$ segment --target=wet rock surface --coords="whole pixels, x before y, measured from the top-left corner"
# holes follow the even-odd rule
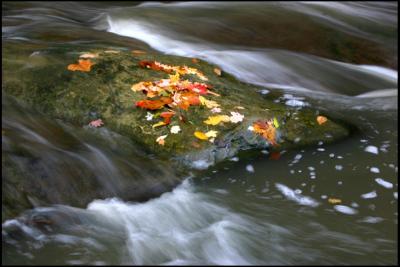
[[[106,48],[86,52],[99,53],[99,57],[92,60],[94,64],[89,72],[69,71],[66,66],[76,62],[83,50],[60,49],[56,50],[43,50],[23,61],[5,57],[3,61],[4,71],[3,91],[9,102],[17,100],[28,108],[47,116],[49,127],[42,133],[45,140],[53,140],[53,144],[35,140],[43,148],[35,151],[18,144],[18,136],[29,123],[34,129],[35,120],[20,121],[19,127],[3,121],[3,138],[8,136],[7,147],[2,149],[3,159],[3,182],[6,186],[7,195],[3,197],[3,219],[20,210],[14,202],[17,198],[21,208],[52,203],[60,203],[83,207],[92,199],[116,196],[129,200],[144,200],[170,190],[189,169],[202,169],[231,157],[244,150],[265,149],[276,151],[314,144],[321,141],[327,143],[336,141],[349,135],[348,127],[329,117],[326,123],[319,125],[316,120],[318,112],[292,101],[289,106],[282,94],[260,94],[260,89],[238,81],[228,74],[217,75],[213,66],[199,60],[148,53],[138,54],[121,50],[106,53]],[[144,81],[154,81],[168,78],[167,73],[139,67],[140,60],[156,61],[166,64],[191,67],[200,70],[208,79],[207,84],[212,85],[212,91],[221,96],[208,98],[221,104],[222,114],[227,115],[233,111],[245,115],[241,123],[223,123],[213,126],[204,123],[208,116],[216,115],[204,106],[191,106],[186,110],[179,110],[179,114],[186,118],[185,122],[174,119],[170,125],[159,127],[151,127],[161,119],[146,120],[147,111],[134,106],[136,102],[145,98],[144,94],[130,90],[133,84]],[[274,118],[280,123],[277,132],[277,146],[272,146],[264,138],[247,129],[259,120],[266,121]],[[198,139],[192,134],[196,131],[205,132],[216,129],[219,133],[214,142]],[[89,122],[101,118],[105,127],[95,128],[87,126]],[[88,140],[100,140],[104,147],[102,151],[90,145]],[[106,163],[115,168],[116,173],[108,173],[98,168]],[[119,158],[112,162],[107,162],[107,153],[117,154]],[[172,125],[179,125],[182,131],[177,134],[170,134]],[[52,161],[57,153],[64,154],[65,162]],[[168,134],[164,146],[157,143],[156,138]],[[193,75],[183,76],[195,82],[203,82]],[[55,120],[68,126],[52,125]],[[135,168],[131,161],[142,168]],[[75,131],[79,137],[73,136]],[[107,181],[107,176],[113,177]]]

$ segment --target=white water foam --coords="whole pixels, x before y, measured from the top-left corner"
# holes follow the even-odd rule
[[[193,192],[190,183],[186,181],[170,193],[165,193],[161,197],[142,204],[127,203],[117,199],[99,200],[94,201],[88,205],[88,211],[94,211],[102,216],[104,220],[108,220],[114,225],[118,225],[126,230],[127,245],[133,264],[195,264],[200,259],[205,259],[208,264],[218,264],[227,265],[256,263],[244,255],[246,247],[240,239],[243,233],[257,226],[249,226],[250,222],[222,207],[213,204],[206,200],[202,194]],[[197,254],[192,253],[197,250]]]
[[[131,37],[145,42],[155,49],[164,53],[173,55],[198,58],[216,65],[226,72],[245,82],[265,87],[303,92],[311,91],[315,94],[335,93],[338,89],[335,83],[331,83],[328,79],[319,78],[329,73],[335,81],[342,76],[349,80],[354,80],[352,72],[363,75],[375,76],[379,79],[390,80],[396,87],[397,79],[397,72],[389,69],[376,66],[350,64],[297,53],[272,49],[260,49],[246,48],[238,50],[237,48],[233,49],[228,46],[222,46],[191,37],[183,36],[142,20],[126,19],[119,19],[107,15],[108,31],[119,35]],[[305,68],[310,68],[318,74],[310,75],[310,71],[298,70],[297,65],[301,65]],[[282,57],[290,57],[293,66],[287,65]],[[368,87],[369,83],[363,79],[359,79],[362,87]],[[338,69],[343,69],[339,73]],[[390,94],[395,93],[391,90]]]
[[[282,184],[278,183],[275,184],[275,185],[278,190],[286,197],[289,199],[294,201],[301,205],[315,207],[319,206],[319,203],[315,200],[312,198],[295,192],[295,190],[293,190],[290,188]]]

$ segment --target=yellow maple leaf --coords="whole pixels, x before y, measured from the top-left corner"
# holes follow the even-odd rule
[[[157,123],[152,126],[152,128],[154,128],[166,125],[166,123],[162,121],[161,121]]]
[[[194,134],[194,136],[201,140],[208,140],[209,137],[204,133],[199,131],[195,131]]]
[[[178,72],[177,72],[173,75],[169,75],[170,81],[171,84],[175,84],[179,82],[180,80],[180,76]]]
[[[204,97],[203,96],[199,96],[200,103],[210,109],[217,107],[221,106],[215,101],[209,100],[208,100]]]
[[[228,122],[230,121],[230,117],[226,115],[219,115],[215,116],[209,116],[207,120],[204,121],[205,124],[213,125],[217,125],[222,122]]]

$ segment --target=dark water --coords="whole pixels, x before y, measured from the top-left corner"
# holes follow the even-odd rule
[[[397,2],[353,3],[296,3],[290,2],[256,3],[146,3],[110,2],[86,3],[66,2],[20,3],[4,2],[3,7],[3,61],[26,62],[25,67],[50,64],[45,52],[62,47],[75,47],[83,50],[100,45],[116,49],[133,49],[156,50],[163,53],[201,58],[219,66],[239,79],[265,88],[264,95],[268,97],[276,91],[285,92],[284,96],[276,100],[288,105],[309,106],[354,125],[359,130],[347,139],[329,146],[323,143],[296,151],[285,151],[278,160],[269,159],[262,151],[251,158],[233,158],[227,162],[187,179],[173,191],[145,203],[130,203],[115,199],[93,199],[86,209],[59,205],[28,210],[17,218],[5,221],[2,226],[2,262],[7,264],[397,264],[398,204],[397,37]],[[69,161],[68,168],[53,169],[58,178],[74,174],[74,154],[83,162],[89,160],[94,168],[99,167],[105,181],[116,181],[119,173],[135,167],[142,156],[138,151],[132,166],[120,162],[122,156],[98,141],[89,142],[75,129],[35,116],[26,119],[27,113],[3,104],[2,129],[13,134],[3,134],[2,145],[3,153],[17,144],[34,153],[48,155],[55,161]],[[75,135],[76,142],[90,146],[86,153],[76,154],[62,136],[62,132]],[[40,220],[52,219],[52,224],[31,224],[32,218]],[[329,204],[328,198],[341,199],[341,204]]]

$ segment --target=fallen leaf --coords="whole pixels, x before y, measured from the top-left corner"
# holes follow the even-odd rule
[[[199,96],[200,103],[210,109],[216,108],[220,106],[216,101],[208,100],[204,97],[203,96]]]
[[[162,112],[160,115],[160,117],[164,118],[164,122],[166,125],[170,123],[172,115],[173,117],[175,113],[176,112]]]
[[[79,59],[78,62],[78,64],[72,64],[68,65],[67,69],[71,71],[78,71],[89,72],[91,70],[91,66],[95,64],[90,61],[90,60]]]
[[[226,115],[219,115],[215,116],[212,116],[208,117],[208,119],[203,122],[206,124],[213,125],[217,125],[222,122],[230,122],[230,117]]]
[[[139,66],[143,68],[149,68],[158,71],[163,71],[169,73],[173,72],[172,71],[171,69],[165,69],[160,66],[156,64],[156,62],[151,61],[147,61],[143,60],[139,62]]]
[[[341,199],[333,198],[329,198],[328,201],[329,203],[334,204],[338,204],[342,202]]]
[[[164,105],[172,103],[172,99],[165,97],[160,98],[162,99],[156,100],[143,100],[136,102],[136,106],[144,109],[153,110],[160,109],[164,107]]]
[[[146,90],[148,86],[152,85],[152,83],[150,82],[140,82],[138,83],[137,83],[131,86],[131,90],[136,91],[134,92],[138,91],[141,91]]]
[[[148,112],[147,112],[146,116],[146,120],[149,121],[151,121],[153,119],[154,115],[152,113]]]
[[[213,108],[211,110],[212,113],[220,113],[221,112],[221,108],[217,107]]]
[[[275,116],[273,119],[273,123],[275,127],[275,128],[279,128],[279,124],[277,119],[276,118]]]
[[[96,54],[94,53],[85,53],[81,55],[80,54],[80,58],[97,58],[98,56],[97,52]]]
[[[174,126],[172,126],[170,131],[172,134],[176,134],[180,132],[181,130],[180,126],[176,125]]]
[[[153,125],[152,124],[152,128],[154,128],[166,125],[166,123],[162,121],[161,121],[157,123]]]
[[[103,125],[104,124],[101,119],[96,119],[98,120],[94,120],[89,123],[89,126],[95,127],[99,127]]]
[[[150,68],[154,70],[167,72],[168,73],[172,73],[170,72],[174,71],[181,75],[189,74],[193,74],[198,76],[201,80],[208,81],[207,77],[205,77],[203,73],[198,70],[194,68],[191,68],[187,66],[173,66],[161,63],[156,61],[140,61],[139,64],[141,67]]]
[[[195,131],[194,134],[194,136],[201,140],[208,140],[209,137],[204,133],[199,131]]]
[[[215,137],[213,138],[217,137],[218,131],[212,130],[211,130],[206,133],[205,134],[208,138]]]
[[[208,88],[207,84],[202,83],[198,83],[196,82],[194,83],[189,83],[185,89],[187,89],[196,93],[204,95],[208,93],[209,91],[206,89]]]
[[[184,110],[186,110],[192,105],[199,105],[200,103],[199,97],[198,94],[191,92],[185,92],[183,93],[175,93],[173,97],[174,105],[175,105]]]
[[[237,112],[230,112],[231,114],[230,121],[233,123],[237,123],[243,121],[244,115],[241,114]]]
[[[171,84],[177,84],[180,80],[180,76],[178,72],[177,72],[173,75],[169,75],[169,79]]]
[[[156,140],[156,141],[159,145],[163,145],[164,147],[165,142],[165,138],[169,135],[162,135],[164,136],[159,136]]]
[[[317,116],[317,121],[319,125],[324,124],[328,119],[324,116]]]
[[[273,145],[277,145],[276,140],[276,129],[273,124],[273,121],[271,120],[266,121],[268,122],[258,121],[253,124],[253,126],[252,131],[263,136],[263,137]],[[250,126],[249,129],[250,131]]]
[[[221,76],[222,72],[221,73],[221,69],[217,68],[213,68],[215,69],[213,70],[216,75]]]

